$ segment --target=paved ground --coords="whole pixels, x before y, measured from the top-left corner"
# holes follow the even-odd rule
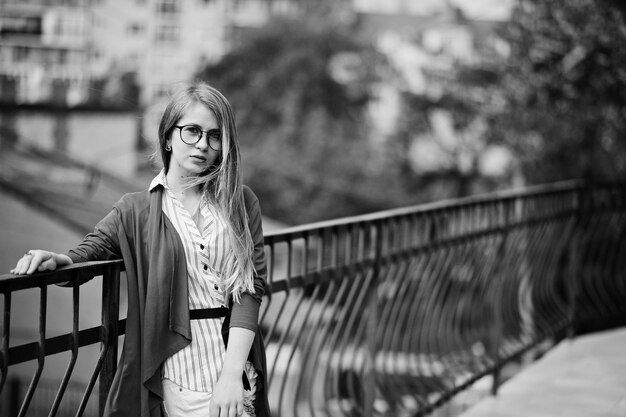
[[[459,416],[462,417],[626,417],[626,327],[620,329],[596,333],[565,341],[545,354],[540,360],[530,365],[503,385],[495,397],[487,397]]]

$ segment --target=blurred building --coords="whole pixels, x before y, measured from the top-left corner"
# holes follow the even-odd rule
[[[173,82],[188,80],[203,64],[218,61],[247,29],[260,26],[273,14],[291,14],[305,3],[293,0],[6,0],[0,3],[0,96],[4,102],[27,103],[51,103],[72,106],[88,103],[103,104],[133,99],[124,96],[133,85],[140,94],[139,102],[144,105],[166,92]],[[377,32],[377,37],[386,37],[390,32],[408,34],[423,31],[423,47],[431,49],[449,49],[455,54],[472,54],[467,44],[471,39],[458,24],[450,25],[451,10],[461,10],[474,21],[499,20],[506,12],[505,2],[478,1],[469,6],[461,2],[434,0],[416,2],[405,0],[351,0],[353,11],[366,18],[368,28]]]
[[[147,103],[162,94],[172,82],[188,80],[201,64],[217,60],[226,52],[229,43],[227,34],[234,35],[247,27],[261,24],[272,10],[288,12],[290,1],[267,2],[258,0],[232,2],[228,0],[3,0],[0,4],[0,95],[4,103],[53,103],[70,107],[90,103],[101,104],[103,98],[117,103],[134,83],[141,91],[140,103]]]
[[[62,99],[69,104],[82,101],[92,74],[89,67],[92,60],[91,46],[93,39],[89,30],[91,26],[91,17],[85,2],[80,0],[63,2],[3,0],[0,4],[0,96],[3,102],[32,103]]]

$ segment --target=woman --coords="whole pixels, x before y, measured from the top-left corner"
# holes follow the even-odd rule
[[[265,357],[257,323],[261,298],[264,294],[266,273],[260,210],[257,198],[250,189],[241,184],[240,159],[234,116],[229,103],[221,93],[203,82],[184,86],[173,96],[165,110],[159,126],[159,146],[164,168],[154,179],[147,191],[125,195],[85,239],[66,255],[40,250],[31,250],[19,260],[12,273],[27,274],[79,262],[123,258],[128,282],[128,311],[124,347],[105,409],[106,416],[192,416],[231,417],[245,413],[258,416],[269,415],[266,391]]]

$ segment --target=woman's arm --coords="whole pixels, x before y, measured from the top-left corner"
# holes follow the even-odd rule
[[[10,272],[17,275],[26,274],[31,274],[37,271],[54,270],[58,267],[91,260],[100,260],[117,259],[121,258],[121,252],[119,248],[119,243],[117,239],[117,232],[120,225],[119,210],[115,208],[96,225],[94,231],[86,236],[80,244],[75,248],[69,251],[67,255],[44,250],[30,250],[23,256],[18,261],[15,267]]]
[[[29,275],[37,271],[54,270],[58,267],[73,264],[73,261],[66,255],[44,250],[29,250],[26,254],[19,259],[15,267],[10,272],[17,275],[21,275],[25,274]]]
[[[248,224],[254,245],[253,259],[254,263],[254,294],[246,293],[241,294],[241,298],[239,303],[234,303],[231,308],[230,327],[242,327],[250,330],[255,331],[257,324],[259,311],[263,296],[266,290],[267,268],[265,259],[264,238],[262,227],[262,217],[259,202],[257,198],[249,188],[245,186],[244,191],[245,203],[248,216]]]
[[[254,339],[255,334],[253,331],[239,327],[232,327],[229,332],[228,343],[225,355],[223,367],[218,380],[214,388],[212,401],[210,407],[210,415],[231,416],[240,415],[244,411],[243,404],[243,384],[242,377],[247,359]]]
[[[118,239],[118,233],[121,227],[121,210],[116,206],[105,217],[96,224],[94,231],[86,235],[82,241],[75,247],[67,252],[68,257],[75,263],[90,261],[120,259],[122,256]]]
[[[240,303],[232,303],[227,346],[222,372],[214,389],[214,394],[210,409],[211,414],[233,416],[243,414],[243,384],[242,377],[249,354],[254,340],[261,300],[265,292],[267,270],[265,261],[264,242],[261,213],[258,200],[254,194],[249,188],[245,187],[244,194],[250,230],[254,244],[254,264],[255,268],[254,279],[255,294],[242,293]]]

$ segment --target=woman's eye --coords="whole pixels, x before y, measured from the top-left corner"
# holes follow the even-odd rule
[[[186,131],[186,132],[192,135],[197,135],[200,133],[200,129],[196,127],[192,126],[188,126],[183,129]]]

